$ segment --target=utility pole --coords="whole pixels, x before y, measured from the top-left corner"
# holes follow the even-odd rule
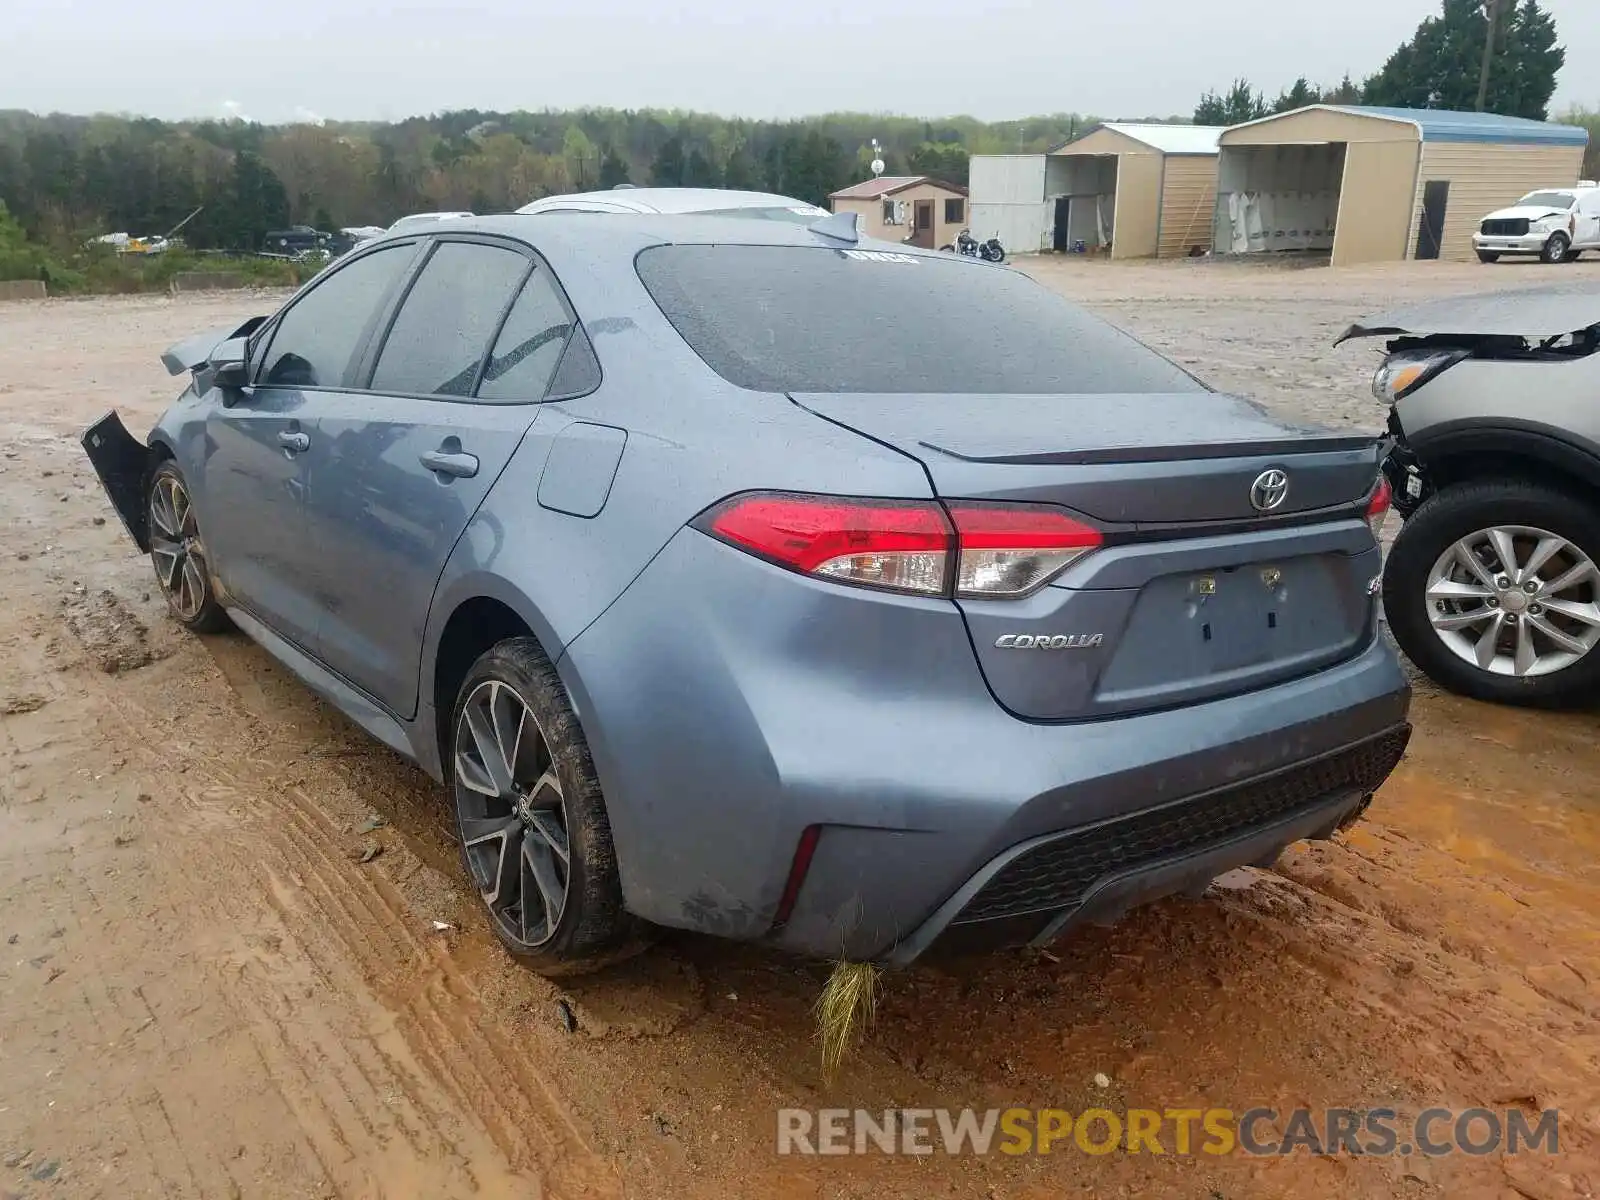
[[[1484,0],[1487,30],[1481,65],[1476,107],[1476,111],[1481,112],[1485,111],[1491,67],[1502,0]]]

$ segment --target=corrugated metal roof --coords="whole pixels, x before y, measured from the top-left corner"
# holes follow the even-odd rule
[[[1588,145],[1588,132],[1583,128],[1490,113],[1348,105],[1329,105],[1319,104],[1243,123],[1232,129],[1263,124],[1315,109],[1408,123],[1417,128],[1422,141],[1470,143]]]
[[[1223,131],[1222,127],[1156,123],[1108,122],[1100,126],[1149,145],[1164,154],[1183,155],[1216,155],[1219,151],[1219,136]]]

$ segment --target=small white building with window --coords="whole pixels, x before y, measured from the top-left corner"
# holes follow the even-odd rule
[[[832,212],[856,212],[862,233],[882,240],[907,243],[928,248],[941,248],[953,244],[959,232],[968,226],[967,189],[925,176],[882,176],[842,189],[829,196]]]

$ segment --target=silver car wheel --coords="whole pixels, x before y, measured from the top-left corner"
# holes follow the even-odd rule
[[[149,518],[151,555],[162,592],[177,615],[185,621],[196,620],[207,599],[203,550],[192,505],[182,481],[170,475],[161,475],[151,490]]]
[[[1427,610],[1433,629],[1445,646],[1462,660],[1492,674],[1522,678],[1549,675],[1575,665],[1593,650],[1600,636],[1600,573],[1591,559],[1571,541],[1545,530],[1527,526],[1499,526],[1476,531],[1450,545],[1436,560],[1427,580]]]
[[[531,950],[552,940],[567,904],[570,875],[570,852],[563,792],[547,740],[525,700],[510,686],[490,678],[473,689],[462,706],[454,737],[454,789],[462,838],[473,880],[492,916],[510,940]]]

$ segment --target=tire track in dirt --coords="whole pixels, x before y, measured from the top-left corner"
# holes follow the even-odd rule
[[[261,771],[266,757],[251,755],[249,780],[225,765],[215,750],[246,715],[233,703],[205,706],[202,721],[187,720],[186,795],[227,796],[233,805],[260,804],[244,832],[261,839],[215,838],[219,856],[209,870],[233,930],[271,927],[271,950],[257,935],[250,946],[219,947],[219,958],[232,968],[230,991],[261,1044],[263,1060],[318,1149],[318,1158],[345,1195],[452,1195],[469,1189],[487,1196],[526,1195],[529,1175],[542,1181],[549,1196],[617,1194],[613,1173],[588,1148],[543,1081],[530,1077],[520,1055],[502,1053],[482,1027],[487,1017],[459,970],[416,934],[413,915],[339,849],[349,827],[328,814],[330,792],[348,812],[360,807],[334,783],[315,800],[284,771]],[[107,704],[130,744],[159,744],[170,717],[131,686],[115,705]],[[289,998],[308,984],[339,998],[360,997],[354,1021],[330,1016]],[[238,887],[241,873],[255,878],[255,887]],[[140,750],[152,767],[162,756]]]

